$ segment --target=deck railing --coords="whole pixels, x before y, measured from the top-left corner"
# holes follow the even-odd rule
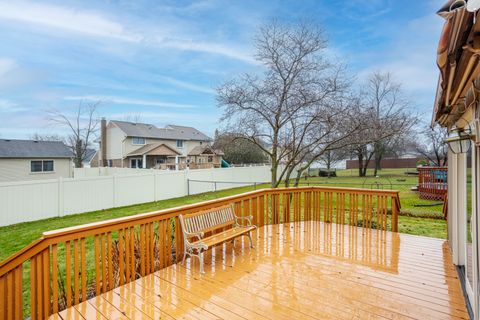
[[[232,204],[239,216],[253,215],[256,226],[286,222],[311,220],[397,231],[400,204],[398,191],[343,188],[313,187],[264,189],[237,195],[169,209],[45,232],[41,238],[4,261],[0,263],[0,319],[23,319],[25,315],[35,319],[47,318],[50,314],[54,313],[172,264],[181,259],[182,245],[178,220],[178,215],[214,208],[225,204]]]
[[[433,200],[444,200],[445,196],[446,196],[448,187],[447,178],[448,167],[418,167],[417,169],[419,173],[418,189],[420,198],[424,199]]]

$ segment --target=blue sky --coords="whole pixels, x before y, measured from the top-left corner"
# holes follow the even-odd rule
[[[443,22],[434,12],[444,3],[437,1],[364,0],[336,1],[293,0],[289,1],[209,0],[185,1],[181,0],[155,1],[0,1],[0,138],[28,138],[36,132],[43,134],[62,133],[62,129],[53,126],[46,117],[45,110],[57,109],[69,114],[82,102],[102,101],[97,115],[119,120],[138,115],[144,121],[161,126],[169,123],[194,126],[210,135],[219,127],[218,119],[221,113],[216,105],[214,88],[226,80],[245,72],[257,72],[260,68],[253,59],[251,41],[258,26],[272,18],[288,21],[307,19],[317,22],[325,29],[329,42],[326,55],[346,62],[359,81],[375,70],[391,71],[402,84],[415,110],[429,120],[438,75],[435,63],[437,42]]]

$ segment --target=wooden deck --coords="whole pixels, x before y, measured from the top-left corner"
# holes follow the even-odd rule
[[[206,275],[198,273],[198,262],[173,265],[108,292],[53,315],[52,319],[290,319],[469,319],[457,273],[452,263],[447,245],[443,240],[414,236],[383,231],[309,221],[288,224],[270,225],[259,228],[254,237],[255,249],[248,248],[248,239],[238,240],[234,249],[230,243],[219,246],[206,255]]]

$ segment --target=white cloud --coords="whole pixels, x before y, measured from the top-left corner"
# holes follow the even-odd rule
[[[392,34],[392,43],[396,44],[391,46],[386,54],[382,51],[382,56],[376,57],[379,62],[371,65],[359,73],[359,80],[365,79],[373,70],[390,71],[412,97],[415,105],[423,108],[426,113],[430,112],[430,107],[433,103],[438,77],[438,69],[436,65],[436,50],[442,24],[443,20],[433,14],[412,20],[396,34]]]
[[[196,108],[196,106],[189,104],[182,104],[170,102],[161,101],[157,100],[153,101],[152,100],[134,99],[125,98],[121,97],[109,96],[83,95],[85,96],[70,96],[64,97],[64,100],[83,101],[87,101],[98,102],[96,101],[104,102],[108,102],[112,103],[134,105],[151,106],[167,108],[177,108],[181,109],[190,108]]]
[[[116,21],[97,11],[82,10],[54,5],[41,4],[27,1],[13,1],[9,2],[0,2],[0,18],[5,20],[38,25],[52,29],[58,32],[75,33],[79,35],[107,38],[132,43],[172,48],[178,50],[200,52],[220,55],[249,63],[256,63],[252,56],[238,48],[225,44],[201,41],[182,34],[169,27],[157,28],[153,26],[144,26],[142,30],[138,30],[139,26],[128,26]]]
[[[211,94],[216,93],[214,92],[216,91],[211,88],[199,85],[198,85],[184,81],[178,80],[174,78],[165,76],[162,76],[161,79],[166,82],[174,85],[178,87],[194,91]]]
[[[16,68],[16,64],[14,60],[13,59],[5,58],[0,57],[0,77],[4,76],[8,73]]]
[[[13,112],[23,111],[26,109],[17,105],[17,104],[5,99],[0,99],[0,113]]]
[[[75,10],[58,6],[29,2],[15,1],[5,2],[0,3],[0,18],[45,26],[66,31],[79,33],[94,36],[108,37],[128,41],[138,41],[139,38],[126,32],[121,24],[115,22],[107,18],[96,12]]]
[[[237,48],[226,46],[222,44],[197,41],[178,38],[179,39],[158,39],[157,43],[161,46],[169,47],[181,50],[189,51],[193,51],[216,54],[225,56],[234,59],[246,62],[250,64],[256,64],[258,63],[253,56]]]

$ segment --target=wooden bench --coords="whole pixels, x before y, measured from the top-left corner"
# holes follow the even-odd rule
[[[216,245],[228,241],[234,242],[236,237],[243,236],[248,236],[250,241],[250,247],[253,247],[251,232],[257,227],[251,223],[253,216],[241,217],[237,217],[231,204],[191,214],[185,215],[180,214],[179,218],[183,235],[184,243],[184,254],[182,264],[184,263],[187,255],[191,257],[196,256],[200,261],[200,272],[204,274],[204,267],[203,252]],[[223,230],[208,237],[203,237],[207,233],[219,230]],[[248,225],[241,225],[238,221],[245,220]]]

